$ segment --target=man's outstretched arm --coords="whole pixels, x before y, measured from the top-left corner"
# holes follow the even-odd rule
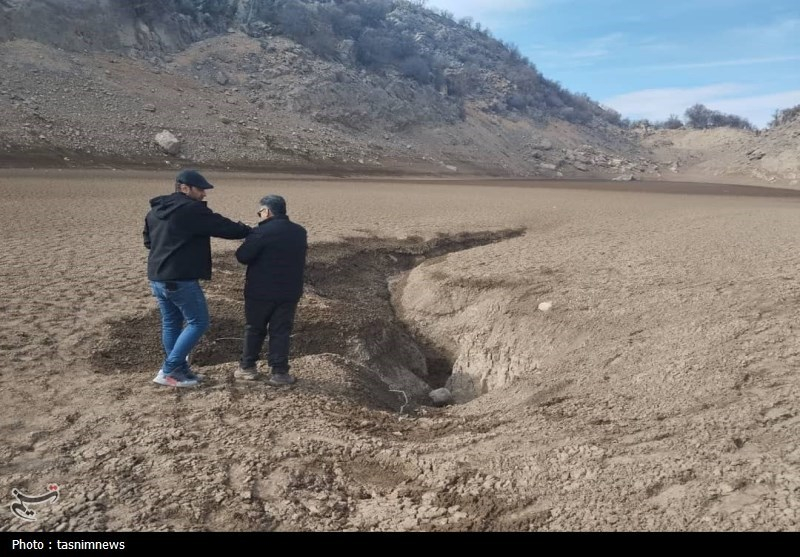
[[[241,239],[246,237],[250,233],[251,227],[241,222],[235,222],[219,214],[215,213],[205,206],[201,206],[187,215],[185,221],[187,228],[194,234],[211,236],[226,239]]]

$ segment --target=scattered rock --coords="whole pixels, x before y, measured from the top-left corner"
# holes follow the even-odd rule
[[[182,146],[181,141],[173,134],[169,130],[164,130],[155,136],[155,141],[162,149],[165,153],[172,155],[177,155],[180,153]]]
[[[552,302],[546,301],[548,302],[543,302],[538,305],[538,309],[543,312],[547,312],[551,310],[553,305]]]
[[[229,83],[229,77],[223,72],[221,71],[216,73],[215,77],[215,81],[220,85],[225,85]]]
[[[10,66],[0,96],[19,102],[8,105],[9,112],[25,112],[58,131],[72,125],[80,129],[80,142],[73,134],[47,132],[47,141],[54,149],[91,151],[130,159],[149,158],[152,143],[143,112],[158,113],[161,128],[180,129],[186,137],[195,137],[212,127],[221,136],[213,138],[217,161],[289,159],[297,155],[280,149],[287,131],[309,116],[321,124],[301,146],[303,158],[315,164],[336,161],[350,165],[362,159],[365,165],[401,168],[414,163],[410,153],[437,153],[458,165],[439,165],[442,169],[518,177],[559,177],[559,167],[601,178],[606,168],[650,179],[659,171],[649,159],[668,160],[661,171],[678,173],[677,157],[681,157],[682,169],[688,173],[753,177],[766,182],[797,186],[795,148],[800,132],[795,121],[758,134],[720,130],[655,130],[648,136],[595,121],[568,132],[559,124],[546,128],[527,128],[526,118],[508,115],[506,83],[489,71],[469,78],[481,81],[481,94],[456,126],[452,103],[427,94],[426,89],[395,75],[381,77],[354,65],[354,41],[341,41],[341,61],[324,60],[282,36],[269,23],[234,20],[213,20],[213,30],[190,26],[174,35],[141,23],[133,50],[96,49],[87,35],[82,49],[32,53],[33,64]],[[225,107],[234,123],[251,107],[245,100],[259,107],[259,114],[278,125],[265,150],[263,139],[223,133],[217,124],[219,107]],[[10,149],[29,148],[38,140],[36,132],[16,143],[22,119],[2,118],[8,125],[0,143],[13,143]],[[202,37],[208,41],[190,43],[197,49],[191,56],[165,56],[160,46],[169,44],[182,52],[189,37]],[[215,108],[207,113],[180,110],[172,103],[177,91],[185,104],[209,102]],[[417,39],[448,42],[450,35],[463,33],[433,26]],[[73,74],[57,76],[35,61],[58,62],[59,55]],[[255,43],[241,33],[225,35],[228,24],[258,31]],[[712,166],[703,165],[723,151],[731,157]],[[110,130],[107,115],[114,115],[120,130]],[[341,130],[354,126],[366,133],[357,136]],[[155,104],[144,104],[139,92],[146,91]],[[482,131],[498,139],[477,143]],[[166,74],[182,76],[168,84],[160,77]],[[442,139],[448,144],[446,156],[437,150]],[[261,42],[258,57],[246,49]],[[691,154],[708,146],[708,154],[699,158]],[[88,73],[73,71],[79,66],[91,69]],[[521,149],[509,149],[514,141]]]
[[[622,174],[612,179],[615,181],[634,181],[637,179],[631,174]]]
[[[449,389],[445,388],[440,388],[430,392],[429,396],[434,406],[444,406],[452,404],[454,400],[453,396]]]

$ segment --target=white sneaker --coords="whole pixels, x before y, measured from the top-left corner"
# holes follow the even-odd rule
[[[176,387],[192,387],[198,385],[198,380],[190,378],[183,371],[177,371],[170,374],[165,374],[161,369],[153,380],[153,382],[160,385]]]

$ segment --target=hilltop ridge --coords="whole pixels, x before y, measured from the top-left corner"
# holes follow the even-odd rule
[[[558,178],[678,179],[684,177],[725,175],[726,179],[790,184],[796,177],[792,146],[756,160],[743,152],[757,150],[763,136],[741,130],[742,162],[723,169],[703,163],[731,153],[676,145],[695,132],[643,134],[625,127],[619,114],[546,78],[512,45],[494,39],[489,31],[405,0],[338,3],[290,0],[185,0],[125,2],[118,0],[1,0],[0,5],[0,160],[4,166],[39,164],[62,165],[178,166],[197,164],[222,167],[348,173],[408,173]],[[767,149],[786,142],[782,131],[773,132]]]

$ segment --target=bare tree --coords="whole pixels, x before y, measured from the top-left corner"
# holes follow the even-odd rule
[[[772,121],[769,123],[769,127],[774,127],[788,123],[800,117],[800,104],[790,108],[775,111]]]
[[[718,127],[729,127],[750,130],[756,129],[749,121],[741,117],[712,110],[701,104],[696,104],[686,110],[685,115],[687,120],[687,124],[692,128],[703,129]]]

